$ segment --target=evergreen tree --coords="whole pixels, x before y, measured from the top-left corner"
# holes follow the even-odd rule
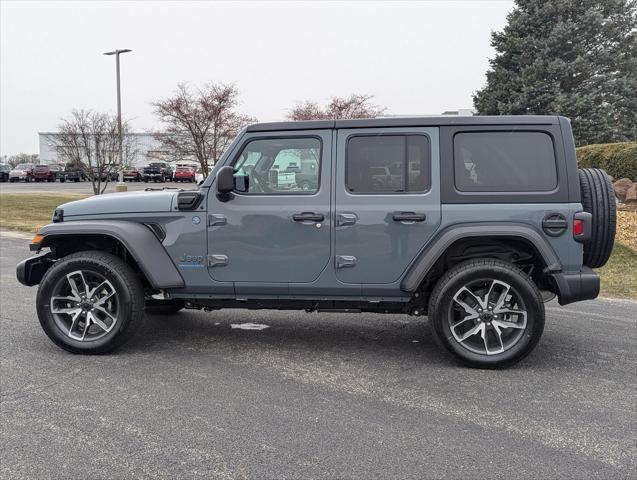
[[[492,32],[491,44],[496,50],[496,57],[490,60],[491,69],[487,73],[487,85],[474,95],[474,104],[479,114],[490,115],[517,114],[555,114],[567,116],[571,119],[577,145],[632,140],[637,139],[637,27],[636,0],[516,0],[516,7],[507,17],[508,23],[502,32]]]

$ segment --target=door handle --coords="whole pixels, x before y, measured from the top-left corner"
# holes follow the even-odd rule
[[[292,217],[293,220],[297,222],[320,222],[324,221],[324,215],[311,212],[301,212],[303,213],[294,214]]]
[[[399,222],[422,222],[426,220],[426,215],[418,213],[410,212],[402,212],[398,213],[394,213],[392,216],[392,220]]]

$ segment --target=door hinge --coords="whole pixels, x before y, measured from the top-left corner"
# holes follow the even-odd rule
[[[222,266],[226,266],[229,262],[228,255],[212,254],[208,256],[208,267]]]
[[[337,255],[335,259],[337,269],[348,268],[354,267],[355,266],[357,261],[356,257],[353,256]]]

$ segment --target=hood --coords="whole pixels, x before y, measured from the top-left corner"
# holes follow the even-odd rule
[[[150,191],[113,193],[93,196],[85,199],[62,204],[58,208],[63,209],[65,218],[73,216],[86,215],[117,214],[155,212],[170,212],[173,200],[177,192],[164,190],[165,191]]]

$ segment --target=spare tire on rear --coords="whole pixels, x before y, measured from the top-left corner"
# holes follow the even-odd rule
[[[610,257],[613,247],[616,228],[616,200],[610,179],[604,170],[593,168],[579,169],[581,200],[584,210],[592,214],[592,221],[591,238],[583,244],[583,264],[592,268],[598,268],[604,266]]]

